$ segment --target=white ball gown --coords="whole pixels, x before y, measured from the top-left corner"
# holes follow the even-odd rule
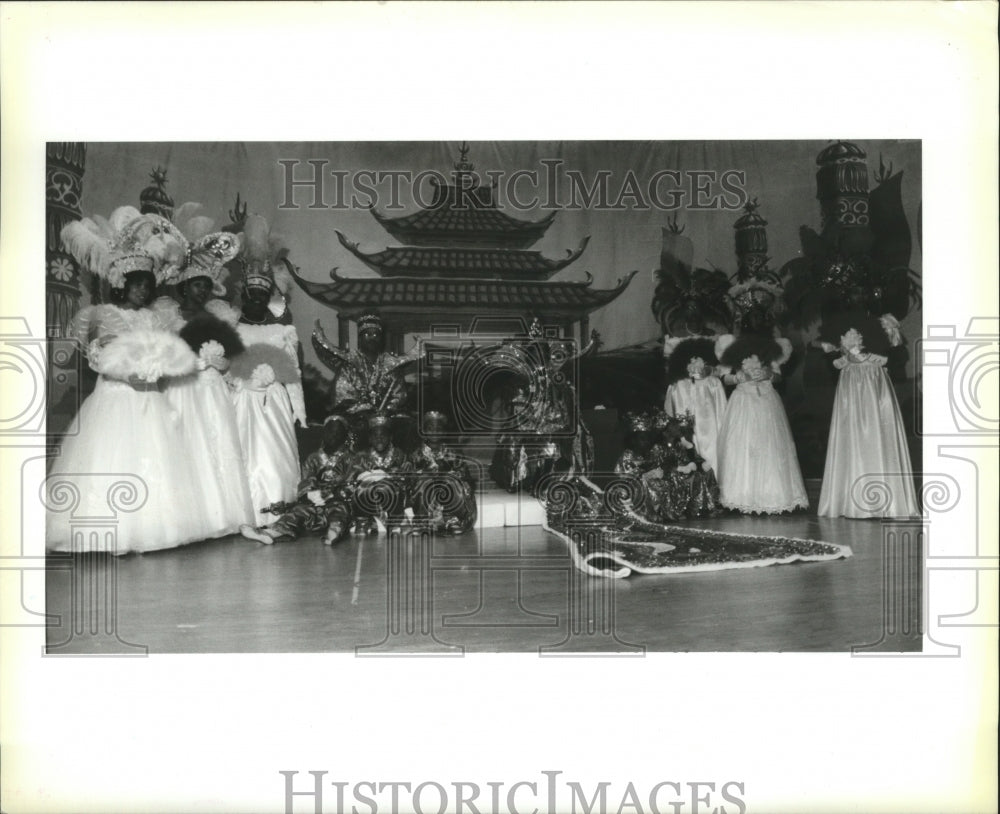
[[[836,392],[818,512],[819,516],[859,518],[882,517],[911,517],[919,514],[913,480],[910,457],[900,412],[893,388],[885,369],[886,357],[874,354],[844,354],[833,363],[841,370]]]
[[[694,415],[694,442],[696,450],[715,472],[718,473],[718,438],[726,408],[727,401],[723,384],[714,376],[708,376],[698,379],[684,378],[668,386],[664,407],[667,415],[682,415],[686,412]]]
[[[62,552],[106,552],[116,555],[170,548],[202,539],[200,523],[188,509],[197,502],[197,486],[191,460],[182,449],[179,419],[162,390],[162,377],[192,370],[196,358],[184,342],[170,332],[162,316],[148,309],[132,310],[106,304],[83,309],[74,321],[74,333],[81,339],[92,368],[101,374],[93,393],[85,400],[57,458],[53,461],[48,480],[47,550]],[[109,523],[88,529],[85,525],[76,528],[77,540],[72,540],[74,521],[83,518],[109,518]],[[128,383],[129,377],[139,377],[135,387]]]
[[[744,370],[736,372],[738,383],[728,402],[718,440],[720,501],[724,506],[747,513],[773,514],[808,507],[808,500],[789,423],[781,398],[774,388],[771,378],[780,375],[781,365],[791,354],[791,345],[785,338],[773,340],[781,347],[781,358],[760,367],[766,378],[760,381],[749,380]],[[728,336],[719,340],[719,359],[725,343],[733,340]]]
[[[240,323],[236,328],[247,350],[235,360],[229,374],[236,419],[257,526],[273,523],[279,516],[260,510],[278,501],[294,501],[297,496],[300,466],[295,427],[296,419],[305,427],[306,419],[298,361],[298,337],[293,325],[258,325]]]
[[[198,370],[188,376],[172,380],[165,393],[181,422],[183,453],[194,462],[199,498],[192,510],[199,519],[203,540],[238,533],[241,525],[252,523],[254,515],[230,389],[217,366],[217,360],[207,360],[203,344]],[[210,301],[205,309],[235,327],[237,316],[228,305],[219,301]],[[175,302],[160,300],[155,306],[173,315],[175,329],[183,327],[184,321]]]

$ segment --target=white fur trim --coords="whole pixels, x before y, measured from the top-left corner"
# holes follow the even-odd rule
[[[111,378],[127,380],[134,375],[148,382],[154,382],[163,377],[187,375],[196,369],[196,356],[187,344],[177,336],[164,331],[136,330],[112,339],[100,352],[98,367],[99,372]]]
[[[717,359],[721,359],[723,353],[735,340],[735,336],[732,334],[725,334],[718,337],[715,344],[714,352]]]

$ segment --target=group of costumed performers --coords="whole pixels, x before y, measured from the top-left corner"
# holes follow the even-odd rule
[[[747,513],[781,513],[809,507],[790,425],[775,385],[792,353],[791,342],[778,335],[777,318],[781,304],[781,288],[773,283],[753,278],[730,287],[727,300],[734,316],[735,334],[664,339],[668,382],[664,410],[670,415],[687,415],[694,425],[693,447],[718,477],[721,506]],[[817,514],[832,517],[909,517],[919,514],[905,432],[896,396],[885,368],[891,348],[902,343],[898,321],[889,313],[878,318],[859,308],[841,310],[823,319],[816,345],[835,357],[832,363],[839,373],[820,497]],[[878,481],[887,498],[869,506],[861,497],[865,481]]]
[[[709,462],[698,453],[694,441],[695,424],[689,412],[675,417],[662,411],[654,415],[634,414],[627,417],[628,428],[625,439],[625,449],[615,465],[616,474],[636,479],[639,487],[633,506],[640,515],[654,522],[676,521],[681,519],[714,516],[720,512],[719,490],[715,475]]]
[[[330,415],[324,423],[322,444],[303,464],[296,500],[270,507],[282,513],[275,522],[256,527],[248,525],[240,529],[243,536],[266,544],[296,539],[306,533],[322,535],[324,543],[330,546],[346,538],[352,532],[363,535],[377,533],[377,520],[389,530],[417,523],[436,530],[457,535],[474,527],[477,517],[476,488],[478,477],[473,466],[443,442],[448,417],[434,410],[424,415],[422,441],[408,452],[394,443],[390,416],[374,413],[367,420],[367,444],[361,443],[351,428],[356,423],[343,414]]]
[[[686,415],[694,426],[691,440],[695,450],[717,477],[721,506],[746,513],[775,514],[808,508],[808,500],[787,415],[774,385],[791,355],[791,343],[778,335],[777,326],[781,289],[768,281],[753,278],[729,287],[725,300],[733,317],[735,333],[712,336],[665,338],[664,353],[667,358],[667,388],[664,409],[668,415]],[[726,387],[732,391],[727,401]]]
[[[565,369],[568,364],[595,351],[600,344],[599,336],[593,332],[589,343],[576,353],[572,340],[545,337],[537,318],[530,326],[527,340],[510,340],[480,355],[486,364],[513,372],[520,382],[509,405],[510,415],[504,431],[499,434],[490,470],[495,483],[510,492],[534,493],[539,482],[551,473],[590,475],[593,469],[594,443],[591,434],[582,420],[574,387]]]
[[[85,307],[74,318],[72,330],[92,368],[99,374],[98,385],[79,410],[76,433],[67,436],[50,471],[49,507],[57,510],[68,489],[78,494],[74,516],[106,516],[109,495],[100,475],[134,475],[142,481],[143,496],[118,514],[117,535],[72,537],[69,512],[51,511],[45,534],[49,551],[130,553],[162,549],[236,533],[242,525],[254,522],[264,505],[295,497],[299,469],[294,423],[305,423],[295,329],[280,324],[255,332],[269,322],[254,302],[253,289],[265,289],[268,305],[278,285],[269,270],[268,224],[261,218],[250,219],[250,233],[215,231],[211,219],[196,214],[200,206],[188,203],[178,209],[177,223],[123,206],[106,219],[96,216],[66,225],[61,239],[82,266],[110,285],[113,302]],[[244,268],[243,310],[224,301],[227,263]],[[153,298],[159,286],[176,286],[177,297]]]

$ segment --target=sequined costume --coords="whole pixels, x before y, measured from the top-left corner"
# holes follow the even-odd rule
[[[684,433],[692,428],[677,418],[660,416],[661,440],[644,452],[638,448],[625,449],[615,466],[616,474],[635,478],[640,488],[635,508],[639,515],[653,522],[673,521],[688,518],[711,516],[720,512],[718,484],[711,469],[696,452],[693,443]]]
[[[368,527],[376,516],[389,523],[401,522],[411,499],[408,475],[413,471],[413,464],[402,451],[390,444],[382,453],[372,448],[358,453],[355,459],[355,470],[359,473],[354,498],[354,509],[358,527]],[[377,473],[375,478],[366,477],[372,473]]]
[[[293,540],[305,533],[324,534],[332,522],[337,522],[346,530],[354,520],[352,480],[357,473],[356,457],[349,449],[343,448],[330,454],[321,449],[308,456],[302,467],[301,478],[298,486],[296,505],[281,515],[278,520],[265,528],[275,540]],[[320,503],[313,502],[308,495],[319,491]]]
[[[313,345],[319,358],[336,376],[334,388],[334,403],[331,407],[351,418],[353,427],[357,431],[361,429],[368,418],[377,413],[395,413],[401,411],[407,398],[402,369],[406,365],[417,360],[421,351],[416,348],[408,354],[400,355],[386,351],[367,354],[357,350],[344,350],[329,342],[318,321],[313,334]]]
[[[490,470],[495,483],[512,493],[520,489],[532,491],[541,479],[551,473],[588,474],[593,471],[594,451],[593,438],[581,418],[575,389],[563,369],[569,362],[594,350],[600,343],[595,332],[591,341],[580,353],[574,353],[572,340],[542,339],[540,326],[533,324],[528,341],[503,343],[490,357],[489,364],[514,370],[527,377],[525,387],[511,405],[513,430],[499,434]]]
[[[412,457],[412,464],[415,472],[413,493],[411,499],[415,516],[422,519],[431,519],[435,527],[455,534],[470,530],[476,523],[477,515],[475,471],[471,462],[444,445],[424,444]]]

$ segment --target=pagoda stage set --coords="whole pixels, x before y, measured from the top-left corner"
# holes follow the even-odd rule
[[[76,432],[76,413],[99,379],[79,344],[78,314],[114,299],[114,292],[63,239],[67,223],[108,216],[123,204],[181,226],[179,212],[207,217],[221,234],[239,235],[244,255],[222,258],[211,312],[248,335],[269,325],[298,359],[293,365],[267,354],[219,367],[234,395],[278,386],[300,465],[331,452],[331,422],[345,427],[344,446],[398,490],[396,508],[359,509],[364,490],[337,493],[344,509],[316,518],[315,485],[270,497],[243,531],[138,557],[108,558],[140,640],[167,652],[231,651],[237,638],[254,638],[251,650],[605,649],[840,650],[881,641],[885,567],[918,568],[919,544],[888,564],[882,536],[919,512],[921,370],[913,349],[921,334],[921,148],[917,141],[752,142],[53,143],[48,146],[47,271],[50,433]],[[288,589],[311,596],[281,609],[278,627],[210,632],[220,599],[202,603],[206,632],[188,635],[157,621],[157,562],[168,563],[173,587],[186,584],[187,558],[209,584],[208,573],[238,573],[232,590],[245,597]],[[758,619],[723,631],[695,620],[708,607],[697,585],[665,600],[659,585],[678,586],[684,577],[725,594],[726,619]],[[55,568],[48,576],[49,614],[68,612],[70,576]],[[446,474],[464,490],[464,504],[427,498],[427,483]],[[765,595],[788,607],[805,601],[806,624],[792,625],[756,604]],[[331,612],[349,621],[337,632],[303,633],[306,615]],[[187,274],[158,281],[157,302],[182,301]],[[895,606],[920,615],[919,574],[905,587]],[[246,260],[254,221],[264,222],[262,264]],[[653,629],[664,610],[690,618],[688,631]],[[121,645],[69,637],[65,652],[95,652]],[[599,630],[571,618],[583,596]],[[888,473],[901,480],[884,495],[869,482]],[[432,597],[436,616],[400,626],[403,612],[428,614]],[[918,635],[890,643],[901,651],[921,647]],[[400,465],[376,440],[384,425]],[[595,587],[629,575],[628,591]],[[189,263],[201,244],[187,234]],[[270,286],[255,306],[252,286]],[[834,588],[816,591],[817,571]],[[49,644],[66,639],[56,625]]]

